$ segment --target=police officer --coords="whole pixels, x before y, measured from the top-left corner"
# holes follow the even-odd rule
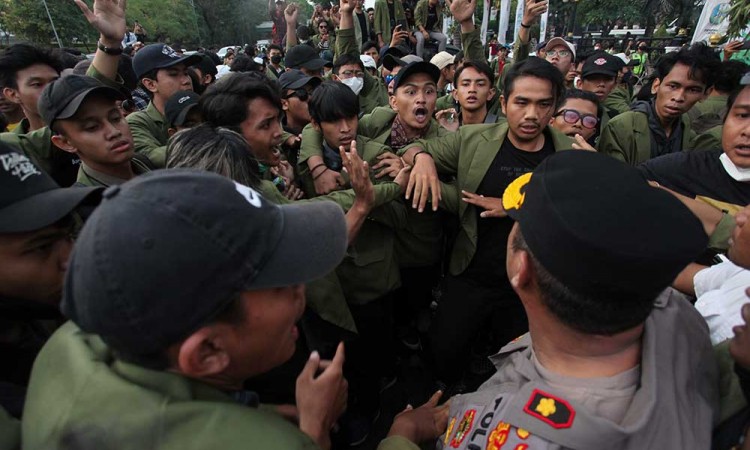
[[[534,172],[520,177],[507,188],[501,201],[505,212],[516,220],[508,240],[507,273],[528,314],[530,332],[506,346],[492,359],[497,371],[477,392],[453,397],[448,428],[436,447],[461,449],[534,448],[620,449],[663,448],[710,448],[714,420],[718,411],[718,369],[704,320],[686,299],[667,289],[677,273],[703,251],[707,239],[699,220],[678,200],[666,192],[649,186],[634,169],[593,152],[565,152],[548,157]]]

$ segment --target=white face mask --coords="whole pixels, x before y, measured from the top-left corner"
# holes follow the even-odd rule
[[[737,167],[731,160],[726,153],[722,153],[720,160],[725,170],[731,177],[737,181],[744,182],[750,181],[750,169]]]
[[[352,77],[350,78],[341,80],[341,82],[347,86],[358,96],[363,87],[363,79],[358,77]]]

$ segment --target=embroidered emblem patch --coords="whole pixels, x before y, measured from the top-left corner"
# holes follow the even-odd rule
[[[500,421],[496,427],[490,434],[487,441],[486,450],[500,450],[507,441],[510,430],[510,424]]]
[[[468,434],[472,427],[476,413],[476,409],[471,409],[466,411],[463,417],[459,423],[455,435],[451,441],[451,447],[455,448],[459,448],[461,444]]]
[[[518,428],[516,432],[518,437],[523,440],[526,440],[530,435],[531,434],[527,431],[521,428]]]
[[[595,64],[599,66],[606,64],[606,59],[604,58],[599,58],[595,60],[594,63]]]
[[[545,392],[535,389],[532,393],[524,408],[524,412],[546,423],[556,429],[568,428],[571,427],[575,416],[575,411],[568,402]]]
[[[457,419],[456,417],[452,417],[450,421],[447,428],[444,440],[444,445],[448,445],[453,429]]]

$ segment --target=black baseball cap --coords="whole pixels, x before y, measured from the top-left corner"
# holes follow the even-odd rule
[[[204,75],[209,74],[213,75],[214,79],[218,72],[217,67],[212,58],[206,54],[200,54],[201,60],[195,63],[193,66],[200,70]]]
[[[346,222],[341,207],[331,202],[296,203],[280,206],[268,202],[256,191],[217,174],[187,169],[171,169],[167,171],[154,171],[104,191],[101,204],[88,219],[80,233],[70,259],[65,281],[62,304],[63,313],[84,331],[97,334],[116,350],[145,354],[162,351],[209,322],[231,302],[238,292],[302,284],[320,278],[333,270],[342,260],[347,248]]]
[[[178,91],[169,98],[165,105],[165,116],[168,126],[173,127],[180,126],[184,123],[188,113],[192,109],[198,105],[200,99],[199,95],[192,91]]]
[[[592,75],[601,74],[615,78],[624,65],[623,61],[619,58],[606,52],[596,52],[587,58],[584,63],[581,74],[582,78],[585,78]]]
[[[581,294],[606,296],[606,292],[655,297],[672,283],[678,273],[705,250],[708,240],[702,224],[683,203],[663,189],[651,187],[636,168],[599,153],[573,150],[557,153],[547,158],[531,173],[523,175],[510,184],[503,195],[503,207],[509,216],[516,220],[531,252],[541,265],[560,282]]]
[[[84,202],[98,203],[102,187],[61,188],[53,180],[22,152],[8,144],[0,141],[0,233],[18,233],[38,230],[51,225],[64,218]]]
[[[177,54],[171,47],[165,44],[156,43],[145,46],[136,53],[133,59],[133,67],[137,77],[139,80],[151,71],[155,70],[168,68],[181,63],[187,66],[191,66],[199,63],[202,59],[201,55],[197,54],[186,56]]]
[[[436,84],[440,77],[440,70],[435,65],[428,62],[420,61],[408,64],[400,70],[394,79],[393,89],[394,93],[404,81],[411,76],[418,73],[427,73]]]
[[[285,57],[285,63],[288,68],[297,69],[304,68],[308,70],[319,70],[330,63],[325,60],[320,58],[316,50],[310,46],[305,44],[301,44],[295,46],[288,50]]]
[[[278,82],[281,89],[286,90],[290,89],[292,90],[301,88],[309,84],[313,84],[313,87],[317,87],[322,81],[317,77],[308,76],[299,70],[297,69],[291,69],[286,71],[279,77]]]
[[[75,115],[83,101],[90,95],[94,93],[107,96],[117,100],[124,100],[129,97],[120,90],[107,86],[95,78],[83,75],[75,75],[71,74],[55,80],[47,85],[40,96],[37,107],[41,117],[48,126],[52,127],[54,121],[60,119],[67,119]]]

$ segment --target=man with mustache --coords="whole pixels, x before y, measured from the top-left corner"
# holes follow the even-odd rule
[[[610,155],[629,164],[634,165],[658,156],[691,149],[695,134],[685,113],[697,102],[702,99],[706,91],[713,83],[713,76],[719,64],[718,57],[704,44],[696,44],[688,48],[684,48],[677,52],[668,53],[660,58],[656,66],[656,76],[651,87],[652,100],[648,101],[639,100],[633,104],[630,111],[619,115],[610,121],[602,130],[598,148],[600,152]]]
[[[541,58],[531,58],[513,66],[507,75],[500,102],[508,123],[467,126],[443,138],[421,140],[404,148],[403,159],[413,167],[406,197],[417,210],[424,211],[429,198],[435,211],[439,206],[459,216],[460,228],[453,246],[448,276],[444,280],[438,309],[432,323],[431,340],[438,378],[452,388],[451,393],[461,390],[459,384],[469,357],[468,349],[477,342],[479,331],[488,320],[502,318],[503,327],[494,327],[489,344],[494,349],[527,330],[526,315],[508,282],[504,267],[505,245],[513,223],[505,214],[500,205],[503,189],[517,177],[531,171],[548,156],[558,151],[572,148],[572,142],[567,136],[547,126],[564,99],[564,81],[560,70]],[[438,182],[438,174],[457,178],[450,191],[441,193]]]

